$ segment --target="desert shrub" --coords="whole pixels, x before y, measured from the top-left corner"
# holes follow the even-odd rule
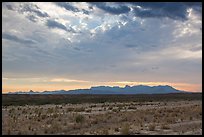
[[[128,120],[129,119],[125,116],[126,117],[123,117],[121,121],[123,121],[123,122]]]
[[[22,134],[21,131],[18,131],[18,135],[21,135]]]
[[[115,128],[115,130],[114,128],[115,132],[119,132],[119,128]]]
[[[103,135],[108,135],[108,130],[106,129],[105,128],[102,132]]]
[[[29,125],[28,128],[28,130],[31,130],[31,125]]]
[[[91,112],[91,109],[87,109],[86,112]]]
[[[96,105],[92,105],[89,107],[93,108],[91,107],[96,107]]]
[[[55,112],[53,115],[53,118],[57,118],[58,116],[57,112],[56,114]]]
[[[38,113],[39,110],[37,109],[39,108],[35,108],[34,113]]]
[[[47,134],[48,132],[48,130],[46,129],[44,129],[44,133]]]
[[[96,119],[92,121],[91,124],[98,124],[98,120]]]
[[[167,117],[166,120],[167,123],[174,123],[175,121],[174,117]]]
[[[28,113],[27,112],[26,109],[23,109],[22,112],[24,114]]]
[[[41,114],[41,118],[43,121],[46,117],[46,115],[44,113],[42,116]]]
[[[39,122],[42,120],[39,118],[36,120]]]
[[[58,119],[59,123],[60,122],[62,121],[60,116]]]
[[[121,129],[121,134],[124,135],[129,135],[130,134],[129,131],[130,133],[129,128],[130,128],[128,124],[125,124]]]
[[[67,108],[66,111],[69,112],[74,110],[74,108]]]
[[[144,122],[148,121],[147,120],[147,117],[143,117]]]
[[[52,122],[51,118],[50,120],[49,118],[46,122],[46,124],[51,124]]]
[[[111,110],[114,112],[118,112],[118,109],[115,108]]]
[[[76,123],[80,123],[84,122],[84,118],[85,119],[83,115],[78,114],[75,118]]]
[[[9,114],[13,113],[15,109],[13,108],[9,110]]]
[[[67,122],[66,121],[62,124],[65,126],[67,126]]]
[[[51,132],[52,130],[54,134],[55,133],[59,132],[61,127],[60,126],[57,122],[54,122],[51,126]]]
[[[81,107],[82,108],[75,108],[74,111],[76,112],[80,112],[85,111],[85,108]]]
[[[154,125],[156,124],[150,124],[149,126],[149,130],[152,131],[154,131],[156,126]]]
[[[78,124],[74,124],[72,128],[75,130],[77,130],[81,128],[82,127]]]
[[[129,106],[128,109],[138,109],[134,106]]]
[[[106,107],[106,105],[104,104],[102,105],[100,106],[102,107]]]
[[[54,109],[52,108],[48,108],[47,113],[53,113],[54,111]]]
[[[118,109],[121,110],[124,108],[121,106],[119,106]]]
[[[114,108],[111,106],[107,109],[112,110]]]
[[[7,131],[7,135],[10,135],[10,131],[11,132],[9,128]]]
[[[165,123],[164,122],[161,126],[162,129],[170,129],[170,127]]]

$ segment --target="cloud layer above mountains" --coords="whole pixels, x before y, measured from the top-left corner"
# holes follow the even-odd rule
[[[80,81],[90,81],[83,86],[91,85],[98,82],[118,82],[122,81],[137,82],[159,82],[182,83],[189,84],[193,86],[197,85],[196,91],[202,91],[202,4],[197,2],[170,2],[155,2],[102,2],[70,2],[62,3],[46,2],[15,3],[3,2],[2,6],[2,64],[3,84],[7,87],[28,82],[16,83],[13,79],[17,79],[38,78],[42,80],[52,81],[54,79],[64,79],[75,80],[74,83],[80,87]],[[67,88],[71,87],[71,83],[61,81],[61,85],[67,85]]]

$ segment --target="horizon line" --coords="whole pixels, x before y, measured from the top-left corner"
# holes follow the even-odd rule
[[[38,91],[40,90],[35,90],[35,91],[31,89],[26,91],[14,91],[2,92],[2,94],[5,94],[19,92],[32,92],[30,91],[35,92],[40,92],[40,93],[45,92],[49,92],[60,91],[60,90],[69,91],[67,92],[74,90],[80,90],[91,89],[93,87],[108,87],[115,88],[113,87],[125,88],[127,86],[131,87],[138,86],[145,86],[152,87],[165,86],[169,86],[177,90],[178,90],[191,93],[202,93],[202,91],[192,91],[182,90],[178,89],[173,86],[166,84],[162,84],[164,85],[160,84],[151,86],[151,85],[140,84],[132,85],[133,86],[126,84],[128,85],[122,86],[117,86],[103,85],[97,86],[99,85],[93,86],[92,86],[89,88],[80,88],[70,89],[68,90],[64,89],[48,90],[42,90]]]

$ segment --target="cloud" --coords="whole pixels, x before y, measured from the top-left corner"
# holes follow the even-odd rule
[[[77,82],[81,83],[88,82],[90,81],[77,80],[69,79],[59,78],[55,78],[50,80],[52,82],[76,82],[79,83]]]
[[[70,25],[68,28],[64,25],[54,20],[48,19],[50,20],[47,20],[46,24],[48,27],[49,28],[55,28],[63,30],[68,32],[77,33]]]
[[[75,12],[79,12],[79,9],[75,7],[68,3],[60,2],[58,2],[55,4],[66,9],[67,10]]]
[[[80,51],[80,48],[76,47],[74,47],[75,50]]]
[[[183,3],[175,3],[175,9],[171,4],[169,8],[167,3],[156,4],[154,3],[142,3],[139,2],[135,3],[100,3],[61,3],[66,5],[69,4],[73,7],[69,10],[54,3],[6,3],[2,8],[2,73],[6,77],[49,77],[50,79],[61,78],[55,81],[61,81],[65,86],[70,84],[62,82],[76,79],[80,80],[97,82],[98,81],[151,81],[155,82],[158,81],[200,83],[202,82],[202,43],[202,32],[200,29],[202,25],[202,21],[199,17],[199,4],[187,5]],[[32,10],[34,9],[42,13],[47,13],[50,17],[44,17]],[[85,15],[85,13],[87,9],[90,15]],[[29,8],[25,8],[24,4],[27,4]],[[175,37],[181,34],[182,32],[182,37]],[[90,33],[94,34],[91,38]],[[179,4],[183,6],[176,6]]]
[[[85,14],[89,15],[90,13],[88,10],[82,9],[82,12]]]
[[[71,4],[66,2],[67,3],[61,2],[56,2],[55,4],[58,6],[63,8],[69,11],[76,12],[80,12],[84,14],[89,15],[90,13],[90,11],[84,9],[80,9],[76,7]]]
[[[14,10],[12,6],[13,5],[6,5],[7,9],[10,10]]]
[[[61,29],[67,31],[66,25],[65,27],[63,24],[62,24],[56,21],[52,20],[49,19],[49,21],[48,19],[46,25],[50,28],[56,28]]]
[[[135,45],[127,44],[129,45],[125,45],[125,47],[130,48],[137,48],[138,46],[139,45]]]
[[[17,12],[23,15],[31,21],[33,22],[37,22],[40,19],[46,18],[45,19],[50,17],[47,12],[44,11],[35,4],[31,3],[4,3],[2,6],[8,9],[8,10]]]
[[[102,10],[107,12],[111,14],[117,14],[115,15],[120,14],[128,13],[130,10],[130,8],[126,6],[122,5],[117,5],[117,7],[111,7],[106,5],[105,3],[92,2],[89,4],[95,5],[97,8],[102,9]]]
[[[28,19],[33,22],[37,22],[37,17],[33,15],[30,15],[26,17],[28,18]]]
[[[37,16],[42,17],[49,17],[49,16],[46,12],[42,12],[38,6],[33,4],[25,4],[21,7],[20,12],[25,13],[23,12],[35,13]]]
[[[24,44],[35,44],[36,42],[32,40],[27,39],[23,39],[11,34],[5,33],[2,34],[2,39],[5,39],[13,41]]]
[[[135,16],[143,18],[153,17],[151,18],[158,17],[156,18],[166,17],[177,20],[187,20],[187,9],[189,8],[193,8],[199,11],[198,9],[201,9],[198,7],[201,7],[201,3],[196,3],[188,4],[180,2],[145,2],[137,2],[133,3],[130,3],[136,7],[132,8],[134,9],[134,12]]]
[[[202,46],[195,46],[191,48],[190,51],[202,51]]]

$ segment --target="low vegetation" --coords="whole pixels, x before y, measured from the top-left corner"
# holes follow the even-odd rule
[[[51,95],[42,95],[38,94],[34,95],[18,94],[20,95],[14,94],[2,94],[2,104],[3,106],[7,106],[12,105],[12,106],[31,105],[35,105],[54,104],[58,105],[70,103],[73,104],[93,103],[101,103],[110,102],[108,103],[115,102],[143,102],[150,101],[148,102],[157,101],[168,101],[195,100],[202,100],[202,93],[173,93],[171,94],[153,94],[147,95],[143,94],[139,95],[84,95]],[[133,109],[135,109],[134,106]]]
[[[34,135],[68,135],[72,134],[77,135],[79,134],[86,135],[90,134],[95,135],[129,135],[140,134],[144,135],[149,134],[202,134],[202,99],[198,99],[196,100],[194,95],[192,95],[194,99],[190,100],[184,98],[176,100],[167,100],[161,101],[161,99],[153,101],[154,99],[139,102],[133,97],[135,101],[130,101],[95,103],[71,104],[73,103],[61,104],[28,105],[6,105],[2,106],[2,135],[25,135],[29,134]]]

